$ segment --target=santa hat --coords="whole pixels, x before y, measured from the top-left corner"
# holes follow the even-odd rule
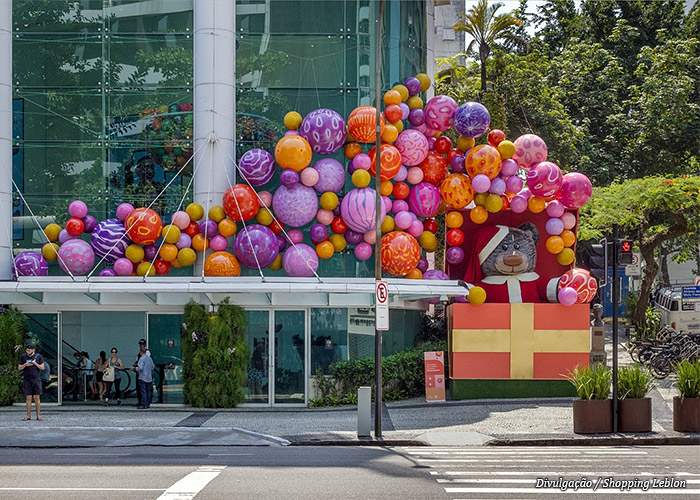
[[[482,281],[484,277],[481,269],[481,265],[498,246],[502,242],[509,232],[508,226],[497,225],[484,227],[476,233],[475,242],[465,275],[464,280],[468,283],[476,283]]]

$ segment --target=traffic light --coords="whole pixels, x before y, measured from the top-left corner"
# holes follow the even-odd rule
[[[619,240],[619,264],[624,265],[629,265],[633,264],[633,250],[632,252],[633,244],[633,240]]]
[[[591,246],[591,265],[590,274],[598,280],[600,287],[604,286],[607,282],[608,254],[608,244],[606,239],[602,239],[599,243]]]

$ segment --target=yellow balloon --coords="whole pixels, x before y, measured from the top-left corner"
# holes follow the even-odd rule
[[[416,79],[418,79],[421,83],[421,91],[423,92],[427,91],[430,87],[431,85],[431,81],[430,77],[426,74],[425,73],[421,73],[417,75],[416,74]]]
[[[460,136],[457,140],[457,148],[459,148],[462,152],[466,152],[470,149],[474,147],[475,143],[475,139],[470,137]]]
[[[390,124],[393,125],[396,129],[399,134],[404,130],[404,125],[403,121],[400,121]]]
[[[416,96],[411,96],[406,102],[410,109],[422,109],[423,107],[423,101],[419,96],[415,95]]]
[[[341,234],[332,234],[329,238],[329,240],[333,245],[335,252],[340,252],[346,248],[347,244],[345,237]]]
[[[381,134],[381,138],[384,143],[393,143],[397,138],[399,133],[396,127],[391,124],[387,124],[384,129],[384,130]]]
[[[57,256],[59,245],[55,243],[51,242],[52,243],[47,243],[43,245],[42,250],[42,254],[44,258],[48,261],[57,261]]]
[[[289,111],[284,117],[284,125],[290,130],[294,130],[298,129],[302,122],[302,117],[298,112],[294,111]]]
[[[473,286],[469,291],[467,298],[470,304],[479,305],[484,303],[486,299],[486,293],[483,288],[478,286]]]
[[[141,246],[134,244],[127,246],[125,254],[126,258],[130,260],[133,263],[137,263],[141,262],[144,258],[145,254],[144,255],[144,250]]]
[[[418,241],[419,245],[427,252],[429,253],[433,252],[437,249],[438,245],[437,239],[433,233],[429,231],[425,231],[419,236]]]
[[[147,276],[145,275],[151,276],[155,275],[155,266],[148,261],[144,261],[139,264],[135,273],[140,276]]]
[[[196,254],[194,250],[190,248],[182,248],[178,253],[177,260],[181,265],[185,267],[190,266],[196,261]]]
[[[210,208],[208,214],[208,218],[212,220],[218,224],[222,220],[226,217],[225,209],[221,206],[214,206]]]
[[[370,184],[371,180],[371,176],[368,171],[359,169],[352,173],[352,184],[358,188],[362,188],[366,187]]]
[[[575,255],[574,251],[570,248],[564,248],[561,252],[557,254],[557,261],[562,265],[567,266],[573,263],[575,259]]]
[[[316,252],[319,257],[323,259],[328,259],[333,256],[335,251],[334,246],[330,241],[326,240],[326,241],[321,242],[316,245]]]
[[[275,271],[282,269],[282,254],[278,254],[274,261],[268,266],[270,270]]]
[[[401,84],[395,85],[392,89],[398,91],[401,96],[402,101],[406,101],[409,97],[409,93],[408,88]]]
[[[474,202],[476,206],[485,206],[486,201],[489,195],[488,193],[477,193],[474,198]]]
[[[163,227],[161,234],[166,243],[175,244],[179,239],[181,235],[180,229],[176,226],[171,224],[172,225],[167,225]]]
[[[320,202],[322,208],[328,210],[334,210],[337,206],[339,201],[336,193],[329,191],[325,192],[321,195]]]
[[[383,233],[387,233],[393,231],[395,228],[395,222],[393,217],[389,215],[387,215],[381,224],[381,232]]]
[[[503,199],[499,195],[491,194],[487,196],[484,206],[486,210],[492,213],[498,212],[502,209],[503,205]]]
[[[255,218],[258,223],[264,226],[268,226],[273,222],[273,218],[268,209],[263,207],[264,208],[260,208]]]
[[[61,226],[55,223],[52,223],[47,225],[44,231],[49,241],[54,242],[58,240],[61,229]]]
[[[191,221],[198,221],[203,217],[204,213],[204,209],[200,204],[196,203],[190,203],[186,208],[186,212],[190,217]]]
[[[516,149],[514,143],[505,139],[498,144],[497,149],[499,151],[500,155],[503,160],[510,159],[514,154]]]

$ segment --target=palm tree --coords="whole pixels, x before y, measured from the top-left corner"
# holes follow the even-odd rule
[[[522,21],[512,13],[496,15],[496,13],[504,4],[496,2],[489,6],[487,0],[478,0],[478,3],[466,12],[459,15],[460,20],[452,27],[456,31],[464,31],[473,37],[467,48],[467,53],[471,52],[476,44],[478,45],[481,73],[481,86],[482,92],[486,87],[486,62],[492,47],[498,40],[508,39],[527,47],[527,41],[511,32],[511,28],[524,25]]]

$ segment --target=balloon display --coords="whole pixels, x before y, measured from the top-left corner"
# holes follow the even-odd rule
[[[306,115],[301,124],[299,131],[301,136],[305,138],[315,153],[324,155],[333,153],[341,148],[345,142],[346,134],[345,122],[337,112],[329,109],[317,109]]]

